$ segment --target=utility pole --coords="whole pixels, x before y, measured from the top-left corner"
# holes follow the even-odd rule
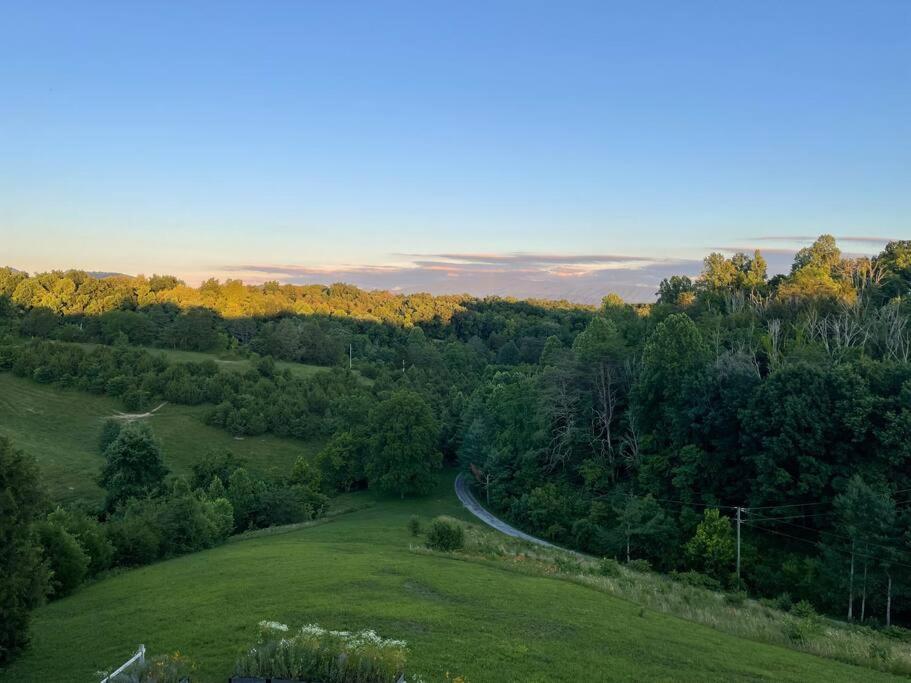
[[[736,536],[737,540],[736,555],[736,573],[738,585],[738,591],[740,587],[741,565],[741,515],[743,508],[738,506],[736,509]]]
[[[352,367],[353,348],[351,343],[349,343],[349,371],[351,371]]]
[[[405,371],[405,360],[403,357],[402,364],[402,372],[404,375]]]

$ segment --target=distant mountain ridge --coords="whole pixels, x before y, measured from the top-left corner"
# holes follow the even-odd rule
[[[132,277],[127,274],[119,272],[95,271],[82,271],[91,277],[97,279],[102,279],[110,277],[117,277],[121,276],[128,277]],[[27,275],[29,275],[28,271],[23,270],[12,266],[4,266],[4,268],[8,268],[9,270]]]

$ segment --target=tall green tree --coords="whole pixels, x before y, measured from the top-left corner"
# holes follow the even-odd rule
[[[366,473],[370,485],[401,496],[428,493],[436,483],[436,473],[442,465],[442,455],[438,449],[439,427],[429,406],[419,394],[410,390],[399,390],[372,410],[369,419],[371,439],[366,461]]]
[[[838,478],[848,478],[861,463],[874,464],[876,455],[870,441],[871,415],[874,405],[867,381],[854,369],[848,365],[829,366],[804,362],[796,362],[784,366],[770,375],[755,392],[749,406],[741,412],[744,449],[755,470],[751,504],[814,502],[832,499],[832,483]],[[868,457],[859,462],[858,453],[867,453]]]
[[[657,325],[644,347],[638,381],[634,389],[634,397],[637,404],[637,415],[641,416],[642,427],[663,436],[665,442],[675,439],[683,440],[689,428],[688,409],[691,385],[704,368],[708,359],[708,349],[699,330],[687,314],[679,313],[671,315]],[[662,431],[655,428],[662,423],[666,426]]]
[[[623,496],[622,502],[614,507],[616,522],[614,532],[625,555],[626,562],[630,562],[634,554],[640,557],[644,555],[649,559],[654,559],[658,553],[654,551],[666,548],[675,538],[676,530],[673,523],[660,506],[651,496],[640,497],[633,495]]]
[[[808,299],[822,299],[853,300],[856,295],[851,281],[840,268],[842,264],[841,252],[836,243],[835,238],[830,235],[821,235],[811,246],[801,249],[795,256],[790,275],[779,285],[778,298],[795,300]]]
[[[73,592],[83,581],[87,574],[90,563],[90,557],[72,534],[54,521],[45,520],[35,525],[41,545],[43,554],[51,571],[51,593],[54,598],[63,597]]]
[[[696,287],[691,278],[687,276],[681,276],[675,275],[665,279],[659,284],[658,299],[658,303],[677,306],[689,304],[695,298]]]
[[[860,593],[861,605],[859,611],[861,621],[866,615],[868,573],[879,570],[882,562],[888,563],[889,555],[883,551],[898,544],[895,534],[896,511],[894,503],[886,491],[876,489],[866,483],[860,475],[854,475],[848,482],[845,490],[834,499],[833,505],[836,516],[838,533],[823,533],[823,545],[839,554],[843,558],[841,575],[845,580],[840,582],[847,590],[847,618],[852,621],[858,613],[855,609],[855,597]]]
[[[31,610],[43,601],[49,589],[49,572],[42,559],[34,525],[41,516],[45,502],[39,483],[37,467],[34,460],[14,448],[6,437],[0,437],[0,549],[0,651],[0,665],[8,662],[28,643],[28,624]]]
[[[699,524],[694,535],[686,545],[686,553],[692,565],[699,570],[719,580],[727,580],[732,569],[736,551],[730,519],[721,515],[718,509],[705,509],[703,520]]]
[[[160,446],[148,425],[141,422],[131,422],[123,427],[117,437],[108,447],[105,452],[106,461],[102,469],[99,484],[107,490],[106,501],[106,509],[112,510],[130,498],[140,498],[160,493],[163,489],[165,479],[169,471],[164,464]]]
[[[891,241],[876,259],[876,263],[882,270],[882,288],[887,297],[904,297],[911,293],[911,240]]]

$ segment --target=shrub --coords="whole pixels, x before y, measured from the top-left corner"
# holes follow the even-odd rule
[[[725,594],[724,598],[725,604],[735,607],[740,607],[744,605],[748,596],[745,591],[733,591]]]
[[[870,642],[868,649],[869,657],[876,661],[887,663],[891,657],[891,650],[881,643],[875,642]]]
[[[57,378],[52,368],[48,366],[38,366],[33,373],[33,381],[40,383],[51,383]]]
[[[259,528],[289,524],[310,520],[323,515],[328,507],[328,498],[323,494],[303,486],[293,485],[269,484],[262,482],[254,501],[255,511],[250,520],[250,525]]]
[[[684,572],[672,572],[671,576],[674,580],[686,585],[704,588],[717,591],[721,589],[721,583],[713,577],[691,570]]]
[[[721,515],[718,509],[705,509],[704,517],[697,527],[696,532],[685,547],[686,553],[692,565],[706,573],[720,579],[725,577],[734,560],[735,548],[731,526],[730,519]]]
[[[598,566],[598,573],[604,576],[617,577],[621,575],[619,563],[615,559],[605,557],[600,560]]]
[[[62,597],[70,593],[80,585],[86,576],[90,561],[89,557],[74,537],[61,526],[51,521],[43,521],[36,525],[39,541],[42,547],[44,556],[52,572],[51,583],[52,596],[57,597]]]
[[[292,484],[305,487],[318,492],[322,489],[321,472],[319,468],[313,463],[311,458],[307,456],[301,456],[295,461],[289,481]]]
[[[437,517],[432,522],[427,533],[426,542],[427,547],[435,550],[447,552],[454,551],[462,548],[464,544],[464,532],[461,526],[453,520],[443,517]]]
[[[898,626],[893,625],[882,629],[882,634],[889,638],[905,642],[911,642],[911,630]]]
[[[421,534],[422,529],[420,519],[416,516],[411,516],[408,522],[408,529],[412,536],[416,537]]]
[[[776,608],[785,611],[790,611],[793,606],[793,600],[791,596],[788,592],[783,592],[774,599],[774,604]]]
[[[578,559],[571,557],[566,557],[561,555],[555,556],[555,563],[559,571],[563,573],[574,574],[582,573],[582,566]]]
[[[296,486],[292,487],[276,485],[272,486],[266,485],[259,496],[257,507],[259,511],[253,521],[254,526],[262,528],[295,523],[311,519],[313,515],[312,509],[308,504],[308,490]]]
[[[117,565],[132,566],[146,564],[158,559],[162,542],[161,534],[151,515],[151,510],[134,500],[123,510],[105,524],[105,531],[114,548],[114,560]]]
[[[122,397],[123,403],[126,409],[132,411],[139,411],[145,409],[150,397],[148,392],[141,389],[130,389],[124,393]]]
[[[217,533],[218,523],[212,516],[213,509],[193,494],[184,479],[176,479],[169,496],[161,501],[144,501],[144,505],[149,507],[151,516],[160,531],[161,542],[160,553],[166,556],[177,555],[210,547],[220,540]]]
[[[218,478],[223,486],[227,486],[231,475],[235,471],[245,465],[244,460],[237,457],[229,450],[222,451],[210,451],[198,462],[192,464],[192,476],[190,482],[191,488],[195,489],[208,487],[214,478]]]
[[[94,518],[84,513],[73,510],[65,510],[59,507],[48,515],[48,520],[62,527],[76,539],[89,558],[88,575],[93,576],[110,567],[113,559],[114,549],[110,541],[105,534],[104,527]]]
[[[796,618],[803,619],[814,619],[818,616],[813,604],[806,600],[801,600],[793,605],[790,611]]]
[[[626,566],[631,570],[643,573],[651,572],[652,568],[651,564],[648,560],[642,559],[637,559],[629,561]]]
[[[222,496],[205,502],[207,508],[207,515],[213,524],[216,541],[220,542],[228,537],[233,530],[233,508],[228,500]]]
[[[347,431],[339,431],[331,438],[323,449],[316,457],[316,465],[320,472],[321,480],[326,489],[345,492],[361,488],[365,485],[366,476],[364,472],[365,440]]]
[[[113,419],[107,419],[103,424],[101,432],[99,436],[99,451],[103,454],[116,439],[120,432],[123,425],[121,421]]]
[[[793,618],[784,623],[783,632],[786,638],[792,643],[796,645],[801,645],[807,642],[816,630],[816,626],[812,620],[808,618]]]

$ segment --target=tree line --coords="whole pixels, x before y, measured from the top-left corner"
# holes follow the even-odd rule
[[[208,422],[238,435],[272,434],[327,441],[305,478],[320,496],[370,486],[403,496],[430,491],[441,461],[471,466],[490,506],[525,529],[593,554],[650,566],[698,581],[790,601],[810,600],[820,610],[869,623],[908,622],[911,587],[911,242],[892,242],[874,259],[845,258],[829,235],[796,254],[791,273],[769,278],[761,254],[709,255],[699,278],[673,277],[661,282],[655,305],[632,306],[609,294],[600,308],[494,298],[398,296],[336,285],[329,288],[208,282],[192,289],[170,277],[94,279],[72,271],[35,275],[0,270],[0,368],[42,382],[118,397],[132,411],[157,400],[206,405]],[[233,470],[214,483],[208,473],[188,487],[232,504],[233,528],[271,523],[264,500],[283,498],[265,482],[231,486]],[[213,362],[178,363],[136,346],[226,350],[253,361],[248,372],[225,372]],[[330,368],[303,379],[279,368],[273,359],[315,362]],[[741,508],[741,576],[735,574],[734,516]],[[239,490],[258,492],[242,504]],[[224,463],[213,468],[222,474],[234,466]],[[355,372],[346,371],[349,348]]]
[[[492,505],[519,525],[564,545],[626,560],[642,559],[665,571],[697,571],[720,583],[763,595],[808,600],[823,610],[845,617],[891,623],[897,613],[906,620],[911,584],[911,311],[911,242],[893,242],[874,259],[843,259],[832,237],[824,236],[796,255],[791,274],[768,279],[761,255],[709,256],[699,279],[673,277],[661,283],[658,303],[643,312],[608,297],[599,313],[569,345],[550,338],[538,364],[491,371],[466,403],[459,457],[466,466],[473,465]],[[743,572],[736,580],[731,525],[737,508],[743,508]]]

